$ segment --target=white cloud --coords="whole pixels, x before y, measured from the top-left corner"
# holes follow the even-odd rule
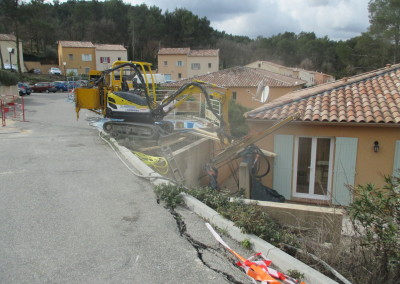
[[[307,32],[314,32],[318,37],[322,37],[326,35],[332,40],[348,39],[357,36],[366,31],[369,25],[368,16],[368,0],[249,0],[245,1],[241,0],[140,0],[123,0],[134,5],[144,3],[150,6],[154,5],[159,7],[165,12],[166,10],[173,11],[177,8],[185,8],[191,11],[200,17],[207,17],[210,21],[213,28],[234,35],[244,35],[254,38],[260,35],[267,37],[288,31],[298,33],[302,31]]]

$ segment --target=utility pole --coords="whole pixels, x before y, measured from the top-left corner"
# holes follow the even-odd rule
[[[4,67],[3,56],[2,57],[1,47],[0,49],[0,63],[1,61],[0,65],[1,63],[0,69],[2,69],[3,71]]]
[[[132,53],[131,55],[132,61],[135,61],[135,51],[134,53],[135,49],[135,37],[134,28],[134,24],[132,21],[132,43],[131,41],[132,49]]]

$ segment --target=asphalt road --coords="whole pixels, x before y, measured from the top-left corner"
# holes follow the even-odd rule
[[[226,277],[204,265],[191,244],[179,234],[175,220],[168,211],[156,203],[152,187],[147,181],[136,177],[122,164],[115,154],[98,136],[98,131],[90,126],[88,120],[95,115],[82,111],[80,120],[76,120],[74,105],[66,100],[66,93],[34,94],[25,97],[27,122],[7,120],[7,126],[0,128],[0,283],[229,283]],[[203,229],[197,228],[197,233],[210,234]],[[189,218],[194,218],[200,224],[199,218],[188,213]],[[217,245],[214,239],[209,236],[210,244]],[[226,262],[218,256],[219,263]]]

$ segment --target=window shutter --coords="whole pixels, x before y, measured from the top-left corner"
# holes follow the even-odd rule
[[[107,57],[107,63],[110,63],[110,57]]]
[[[393,172],[393,176],[399,177],[400,179],[400,140],[397,140],[395,143],[395,150],[394,159]]]
[[[358,138],[337,137],[336,142],[334,168],[334,175],[332,196],[332,200],[333,204],[340,205],[349,205],[352,200],[352,194],[347,185],[354,186],[355,178],[355,174],[357,150]]]
[[[293,162],[293,150],[294,136],[290,135],[274,135],[274,151],[277,155],[274,160],[273,185],[273,189],[277,191],[280,194],[284,196],[287,200],[291,199],[292,186]]]

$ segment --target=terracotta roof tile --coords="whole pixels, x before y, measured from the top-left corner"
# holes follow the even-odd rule
[[[190,52],[190,48],[161,48],[158,53],[160,55],[188,55]]]
[[[0,40],[5,41],[15,41],[16,39],[17,38],[13,35],[9,34],[0,34]]]
[[[219,55],[219,49],[209,49],[207,50],[190,50],[190,52],[188,56],[195,57],[195,56],[200,57],[206,56],[208,57],[213,56],[215,57]]]
[[[124,46],[115,44],[95,44],[95,46],[97,50],[112,51],[126,51],[126,48]]]
[[[95,47],[92,42],[84,41],[59,41],[59,44],[64,47],[68,47],[83,48],[93,48]]]
[[[374,123],[400,124],[400,64],[391,66],[342,80],[337,81],[314,87],[300,90],[289,93],[275,100],[245,114],[246,118],[253,119],[260,119],[269,120],[282,119],[289,115],[293,114],[297,111],[301,112],[300,120],[304,121]]]
[[[184,84],[192,81],[193,80],[199,80],[225,87],[253,87],[257,88],[260,82],[264,81],[267,86],[272,87],[291,87],[303,85],[307,82],[305,81],[285,76],[276,73],[261,69],[237,66],[232,68],[222,70],[207,74],[194,77],[190,79],[186,79],[170,83],[161,84],[165,87],[178,88]]]

